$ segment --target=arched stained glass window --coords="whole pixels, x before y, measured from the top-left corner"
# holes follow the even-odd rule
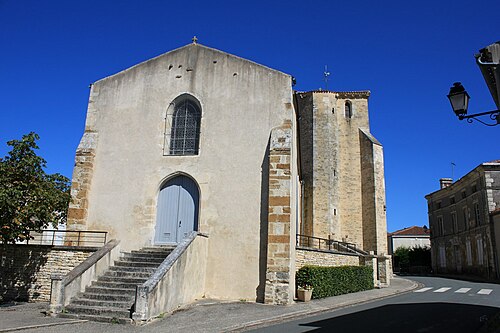
[[[345,117],[349,119],[352,118],[352,105],[350,101],[346,101],[345,104]]]
[[[183,98],[176,102],[175,101],[174,111],[172,116],[169,151],[170,155],[197,155],[199,150],[200,127],[201,117],[201,109],[196,101],[189,98]]]

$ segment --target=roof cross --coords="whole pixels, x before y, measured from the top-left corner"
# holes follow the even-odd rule
[[[192,39],[193,44],[197,44],[198,39],[195,35]]]

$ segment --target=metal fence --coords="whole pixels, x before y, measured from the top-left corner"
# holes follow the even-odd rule
[[[327,239],[323,238],[316,237],[297,234],[296,237],[296,247],[303,247],[321,250],[335,251],[336,252],[353,254],[362,255],[366,255],[367,253],[357,248],[355,244],[346,242],[337,241],[330,238]]]
[[[30,230],[30,239],[29,239],[18,244],[36,245],[50,245],[69,246],[92,247],[100,247],[107,243],[107,232],[103,231],[83,231],[61,230],[43,230],[39,232],[35,230]]]

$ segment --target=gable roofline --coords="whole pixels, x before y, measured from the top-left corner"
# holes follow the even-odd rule
[[[291,78],[291,75],[255,62],[223,51],[213,48],[197,43],[191,43],[180,47],[166,52],[154,57],[140,62],[127,68],[98,80],[91,84],[94,84],[122,74],[146,63],[155,61],[162,57],[166,56],[173,53],[182,51],[182,50],[194,47],[198,47],[206,49],[216,53],[236,59],[244,61],[265,69],[274,72],[287,76]]]
[[[359,130],[366,136],[368,140],[370,140],[373,144],[381,146],[383,145],[370,133],[368,129],[366,129],[360,128]]]

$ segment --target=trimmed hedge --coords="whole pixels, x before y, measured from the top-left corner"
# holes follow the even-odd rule
[[[314,287],[312,297],[316,299],[366,290],[374,289],[373,278],[373,269],[369,266],[349,266],[331,267],[309,266],[304,266],[297,271],[296,276],[296,285],[302,287],[308,285]]]

